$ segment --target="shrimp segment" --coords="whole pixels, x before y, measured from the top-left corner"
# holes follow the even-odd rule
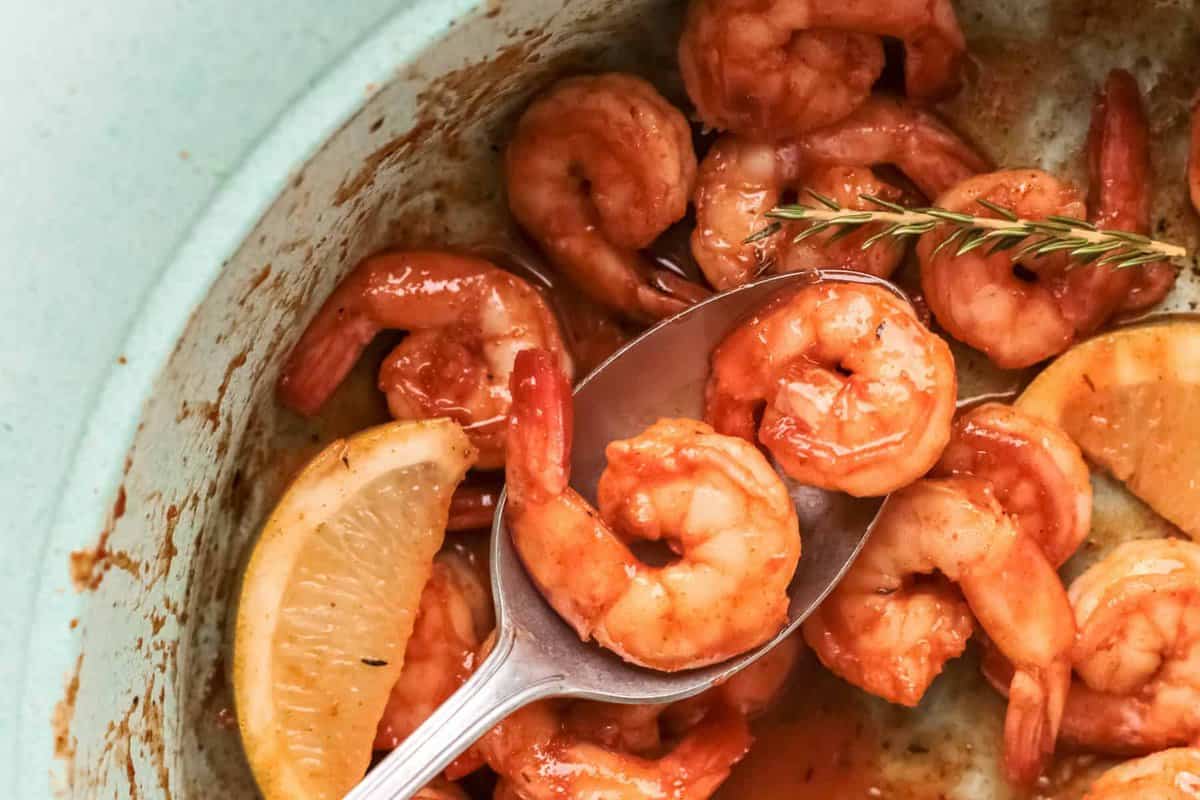
[[[766,144],[735,136],[723,136],[711,149],[700,166],[695,197],[697,224],[692,237],[692,254],[710,282],[721,291],[745,283],[769,265],[778,272],[804,268],[846,267],[885,277],[894,269],[904,249],[895,243],[880,244],[864,252],[860,244],[879,229],[873,225],[846,239],[831,243],[832,232],[792,245],[788,232],[748,244],[745,240],[767,225],[766,213],[779,204],[787,190],[810,189],[831,196],[850,209],[878,208],[859,196],[865,193],[893,201],[902,199],[899,190],[876,177],[868,167],[890,163],[900,169],[930,198],[988,167],[987,161],[932,115],[900,101],[872,97],[849,117],[836,124],[780,144]]]
[[[486,469],[502,466],[504,454],[504,422],[510,399],[507,380],[517,351],[531,346],[552,350],[563,370],[572,370],[555,316],[537,292],[521,279],[481,259],[440,252],[385,252],[365,259],[331,294],[293,348],[280,376],[277,392],[282,403],[304,414],[314,415],[342,381],[369,342],[384,329],[403,329],[410,333],[388,356],[379,374],[380,388],[386,393],[390,412],[398,419],[419,419],[446,416],[462,424],[481,454],[476,466]]]
[[[814,0],[692,0],[679,46],[679,60],[685,86],[702,120],[710,127],[731,131],[762,141],[780,140],[839,121],[863,104],[884,67],[881,36],[897,37],[905,41],[907,91],[915,99],[931,99],[957,88],[959,64],[966,46],[949,0],[904,0],[897,2]]]
[[[537,241],[551,261],[596,301],[637,320],[650,321],[676,313],[705,294],[701,288],[680,279],[670,280],[638,253],[685,214],[696,170],[690,130],[685,118],[642,79],[620,73],[563,79],[531,104],[521,118],[506,152],[506,180],[510,208],[518,223]]]
[[[1069,591],[1079,630],[1073,661],[1080,680],[1073,684],[1064,716],[1063,737],[1072,743],[1086,748],[1121,754],[1143,754],[1168,747],[1200,743],[1200,545],[1189,541],[1161,539],[1125,542],[1073,582]]]
[[[1106,771],[1092,786],[1082,800],[1197,800],[1200,796],[1200,750],[1193,748],[1175,748],[1122,764]]]
[[[1021,530],[1039,544],[1051,564],[1057,568],[1073,554],[1090,530],[1092,492],[1088,469],[1079,448],[1061,429],[1010,406],[989,402],[965,413],[956,420],[950,440],[934,472],[940,476],[968,476],[987,480],[1004,510],[1014,518]]]
[[[1053,748],[1070,674],[1069,656],[1075,629],[1064,589],[1035,542],[1021,532],[1001,508],[986,483],[972,479],[922,480],[890,496],[867,544],[843,580],[803,626],[805,639],[828,668],[853,684],[893,702],[915,706],[945,663],[962,652],[977,620],[998,648],[1016,664],[1005,727],[1005,768],[1010,780],[1023,785],[1035,779]],[[935,575],[932,579],[916,581],[920,575]]]
[[[515,712],[482,738],[479,744],[490,766],[502,776],[506,795],[524,800],[558,800],[562,798],[621,798],[625,800],[706,800],[717,788],[748,749],[752,740],[744,718],[732,710],[716,707],[669,752],[657,758],[635,756],[581,738],[564,729],[559,701],[541,701]]]
[[[598,486],[600,514],[568,486],[572,407],[568,386],[547,351],[526,351],[518,356],[513,378],[513,405],[509,426],[507,517],[518,552],[548,602],[585,639],[592,638],[632,663],[668,671],[716,663],[761,644],[776,634],[786,619],[788,585],[800,555],[800,538],[794,506],[781,479],[752,444],[715,433],[707,424],[689,420],[661,420],[636,438],[611,443],[606,450],[608,464]],[[679,557],[664,567],[651,567],[638,560],[625,544],[628,539],[663,540]]]
[[[956,394],[955,363],[946,344],[922,325],[909,305],[884,288],[862,284],[829,282],[809,286],[775,299],[728,335],[712,355],[712,370],[706,390],[706,417],[718,431],[762,443],[792,478],[803,483],[861,496],[882,495],[914,481],[932,467],[949,439]]]

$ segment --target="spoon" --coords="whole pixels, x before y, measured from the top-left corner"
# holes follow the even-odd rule
[[[526,704],[553,696],[619,703],[669,703],[698,694],[756,661],[800,625],[839,581],[866,540],[884,498],[859,498],[797,484],[784,477],[798,513],[804,550],[789,588],[788,622],[773,640],[747,653],[705,668],[667,673],[634,666],[596,644],[582,641],[544,600],[523,567],[505,524],[503,494],[496,507],[491,544],[491,581],[496,609],[497,628],[491,653],[464,685],[347,795],[345,800],[394,800],[411,797],[496,723]],[[593,504],[608,442],[634,436],[661,417],[703,418],[705,384],[708,378],[710,353],[742,317],[785,289],[826,281],[868,283],[887,288],[908,302],[901,290],[881,279],[845,270],[788,273],[768,277],[699,302],[626,344],[577,385],[574,393],[575,425],[571,458],[571,486]]]

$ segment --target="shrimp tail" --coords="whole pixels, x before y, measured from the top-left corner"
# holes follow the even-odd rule
[[[555,357],[550,351],[538,348],[521,351],[516,357],[510,383],[512,398],[508,422],[506,472],[510,496],[517,498],[537,496],[550,497],[559,495],[567,488],[570,474],[569,459],[573,426],[573,409],[570,386]]]
[[[729,775],[732,769],[748,752],[753,741],[745,716],[723,703],[717,703],[664,760],[668,775],[673,772],[677,777],[670,783],[683,789],[676,797],[698,800],[710,797]]]
[[[1009,704],[1005,724],[1005,772],[1009,781],[1018,786],[1030,786],[1036,781],[1054,750],[1070,680],[1070,667],[1066,660],[1040,670],[1019,669],[1014,672],[1009,688]]]
[[[338,302],[340,292],[335,292],[321,309],[316,317],[294,347],[281,373],[277,386],[277,397],[282,404],[306,416],[314,416],[342,382],[366,347],[379,331],[379,327],[366,315],[345,303]]]

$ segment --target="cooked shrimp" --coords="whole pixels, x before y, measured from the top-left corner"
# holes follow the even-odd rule
[[[478,468],[496,468],[503,464],[505,419],[510,401],[508,379],[516,352],[529,346],[550,349],[564,370],[572,370],[554,314],[534,289],[519,278],[480,259],[441,252],[384,252],[366,259],[331,294],[293,348],[280,376],[277,391],[282,403],[304,414],[315,414],[342,381],[369,342],[384,329],[403,329],[410,333],[389,355],[380,370],[379,385],[386,394],[390,411],[398,420],[448,416],[463,425],[480,452]]]
[[[685,215],[697,166],[687,120],[644,80],[623,73],[571,78],[558,83],[531,104],[521,118],[505,155],[508,201],[516,221],[537,241],[551,261],[595,300],[636,320],[652,320],[671,315],[706,294],[704,290],[656,267],[638,252]]]
[[[1079,678],[1071,688],[1063,721],[1063,738],[1087,749],[1123,754],[1142,754],[1172,746],[1200,744],[1200,544],[1182,540],[1155,539],[1125,542],[1075,580],[1068,591],[1080,634],[1072,658]]]
[[[924,327],[906,302],[882,287],[852,283],[830,282],[811,285],[775,299],[728,335],[713,353],[711,373],[706,392],[706,418],[719,432],[761,442],[791,477],[800,482],[861,496],[886,494],[922,476],[935,463],[948,440],[955,406],[956,380],[953,359],[945,342]]]
[[[412,634],[406,650],[403,670],[389,697],[388,703],[377,728],[374,750],[393,750],[465,682],[477,665],[476,654],[493,625],[490,591],[484,575],[463,556],[451,551],[442,551],[435,560],[430,577],[423,591]],[[448,772],[455,776],[465,775],[481,764],[473,750],[457,761]]]
[[[627,800],[705,800],[727,777],[730,770],[746,753],[752,740],[743,717],[730,709],[717,708],[686,735],[674,749],[658,758],[646,758],[622,752],[580,738],[564,729],[559,701],[541,701],[517,711],[483,737],[479,745],[489,764],[509,786],[507,796],[533,800],[568,798],[621,798]]]
[[[1010,779],[1022,785],[1035,779],[1053,747],[1070,676],[1070,651],[1074,635],[1074,624],[1065,591],[1040,549],[1003,511],[986,483],[971,478],[922,480],[892,495],[858,559],[831,595],[803,625],[805,639],[828,668],[851,683],[893,702],[915,706],[946,661],[961,654],[973,629],[973,614],[996,646],[1016,665],[1005,727],[1005,768]]]
[[[1171,285],[1161,264],[1141,273],[1105,265],[1073,263],[1065,254],[1055,253],[1015,263],[1008,252],[979,248],[960,256],[948,247],[935,255],[935,250],[950,233],[942,226],[922,236],[918,244],[923,291],[936,319],[951,335],[988,355],[999,367],[1012,368],[1028,366],[1065,351],[1078,337],[1091,333],[1118,311],[1140,308],[1158,301]],[[1088,144],[1092,188],[1092,219],[1102,226],[1144,230],[1148,224],[1148,162],[1145,123],[1135,85],[1127,73],[1113,72],[1097,102]],[[1084,218],[1084,200],[1076,188],[1038,170],[1011,170],[982,175],[963,182],[942,195],[936,204],[948,210],[992,217],[996,213],[979,204],[982,199],[1007,208],[1022,218],[1039,219],[1054,215]]]
[[[1059,428],[1010,406],[987,402],[964,413],[955,422],[949,443],[935,469],[938,476],[972,476],[988,481],[1003,509],[1014,518],[1021,530],[1039,544],[1051,564],[1057,568],[1073,554],[1090,530],[1092,493],[1088,469],[1078,446]]]
[[[1147,234],[1150,230],[1152,177],[1149,138],[1149,126],[1136,80],[1126,70],[1112,70],[1096,100],[1087,146],[1090,173],[1089,192],[1090,218],[1098,227]],[[1097,279],[1112,284],[1108,289],[1119,296],[1117,312],[1130,312],[1144,309],[1159,303],[1174,285],[1177,272],[1169,262],[1162,261],[1116,270],[1095,269]]]
[[[606,450],[608,465],[598,484],[599,515],[568,484],[572,408],[568,386],[548,351],[528,351],[519,355],[514,373],[507,470],[508,520],[517,551],[547,600],[583,639],[592,638],[629,661],[661,670],[677,670],[719,662],[765,642],[779,631],[787,616],[787,588],[800,555],[800,537],[795,509],[782,481],[757,449],[738,439],[717,434],[706,424],[691,420],[663,419],[635,438],[611,443]],[[665,541],[679,558],[664,567],[652,567],[636,559],[625,542],[632,539]]]
[[[1116,766],[1103,774],[1091,787],[1082,800],[1197,800],[1200,796],[1200,750],[1193,748],[1177,748],[1164,751]]]
[[[904,0],[884,2],[838,2],[834,0],[691,0],[679,46],[679,61],[685,85],[701,119],[710,127],[734,132],[762,141],[779,140],[834,123],[850,114],[866,100],[885,63],[880,36],[896,37],[905,41],[907,92],[913,99],[932,99],[957,88],[959,65],[966,47],[950,0]]]
[[[767,224],[764,214],[780,203],[786,191],[811,189],[834,197],[848,209],[876,208],[859,195],[872,193],[886,200],[901,200],[901,192],[875,176],[868,167],[885,164],[896,165],[930,198],[988,167],[986,160],[932,115],[903,102],[884,98],[871,98],[846,120],[782,144],[762,144],[740,137],[724,136],[712,147],[699,168],[695,198],[697,224],[692,237],[692,254],[710,282],[720,290],[743,284],[770,265],[777,271],[816,267],[842,266],[886,277],[903,254],[903,248],[891,243],[862,252],[861,243],[878,229],[867,225],[861,233],[838,242],[830,242],[833,233],[814,237],[797,246],[790,243],[788,232],[749,244],[744,241]]]

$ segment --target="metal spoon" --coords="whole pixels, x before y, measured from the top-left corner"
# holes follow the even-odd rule
[[[858,498],[787,482],[797,508],[804,550],[790,587],[789,623],[771,642],[731,660],[704,668],[668,674],[630,665],[600,646],[583,641],[546,603],[526,573],[505,526],[503,495],[496,509],[491,546],[491,580],[498,622],[494,648],[472,677],[392,753],[387,756],[346,796],[346,800],[393,800],[411,797],[484,733],[516,709],[537,700],[552,697],[582,698],[618,703],[672,702],[700,693],[752,663],[797,628],[840,579],[863,544],[883,502],[882,498]],[[661,417],[703,418],[703,399],[711,352],[743,316],[783,290],[823,280],[878,284],[908,301],[900,290],[884,280],[842,270],[775,275],[707,299],[664,321],[618,351],[580,383],[574,392],[575,414],[571,485],[591,501],[605,464],[604,448],[612,440],[634,436]]]

